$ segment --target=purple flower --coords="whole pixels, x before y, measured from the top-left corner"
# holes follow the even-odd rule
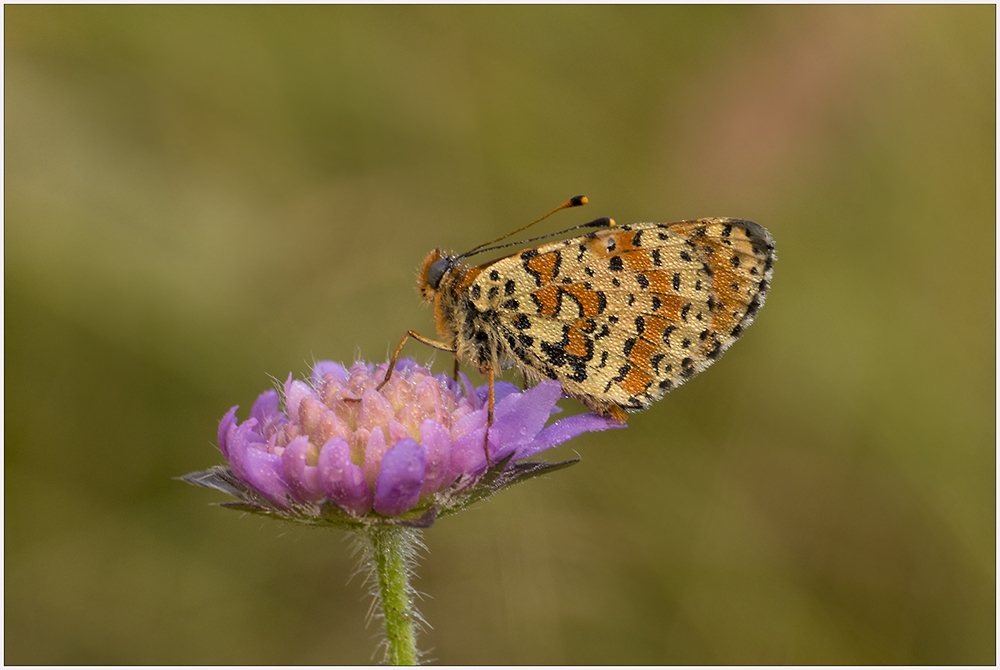
[[[615,419],[589,414],[574,415],[545,426],[563,392],[557,381],[545,381],[524,392],[505,382],[495,382],[494,422],[488,431],[489,464],[483,449],[487,418],[487,386],[475,390],[463,374],[460,383],[443,375],[435,375],[410,360],[400,360],[387,386],[374,390],[384,378],[386,365],[358,363],[349,368],[324,360],[314,366],[309,383],[288,378],[280,394],[272,389],[262,394],[252,406],[249,419],[239,424],[234,406],[219,423],[219,448],[231,466],[185,476],[188,482],[221,489],[242,499],[226,505],[257,512],[319,523],[347,524],[400,523],[424,526],[516,482],[571,463],[527,463],[523,461],[584,432],[622,426]]]

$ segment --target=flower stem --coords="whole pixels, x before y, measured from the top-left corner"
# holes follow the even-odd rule
[[[386,660],[392,665],[416,665],[418,655],[415,639],[415,621],[420,619],[413,607],[413,591],[409,583],[412,561],[419,542],[418,530],[397,525],[382,525],[371,527],[363,532],[377,583],[377,598],[381,605],[385,627],[388,647]]]

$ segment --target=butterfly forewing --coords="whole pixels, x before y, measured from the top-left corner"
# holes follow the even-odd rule
[[[768,288],[775,247],[767,231],[755,223],[736,219],[703,219],[668,224],[640,223],[610,227],[524,251],[482,266],[465,290],[485,326],[495,333],[505,356],[519,365],[531,379],[558,378],[567,394],[602,412],[614,406],[637,411],[712,364],[741,334],[763,302]]]

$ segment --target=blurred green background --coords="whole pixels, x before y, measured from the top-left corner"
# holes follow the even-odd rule
[[[779,248],[773,288],[757,322],[717,366],[632,420],[627,431],[584,436],[551,457],[583,456],[581,465],[515,489],[430,529],[418,583],[430,629],[419,641],[439,663],[554,664],[995,663],[995,7],[5,7],[5,17],[5,659],[14,664],[369,663],[378,638],[344,533],[292,527],[208,505],[225,497],[171,479],[223,461],[214,445],[217,422],[233,403],[244,407],[290,371],[302,377],[313,359],[382,360],[407,328],[433,335],[432,317],[414,291],[414,269],[435,245],[460,252],[519,226],[580,192],[593,204],[545,221],[541,233],[607,215],[622,223],[733,215],[767,225]],[[413,343],[406,352],[426,363],[434,353]]]

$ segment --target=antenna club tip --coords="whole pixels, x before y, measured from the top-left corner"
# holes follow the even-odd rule
[[[583,195],[572,197],[569,202],[569,206],[574,207],[584,205],[588,203],[588,198]]]

